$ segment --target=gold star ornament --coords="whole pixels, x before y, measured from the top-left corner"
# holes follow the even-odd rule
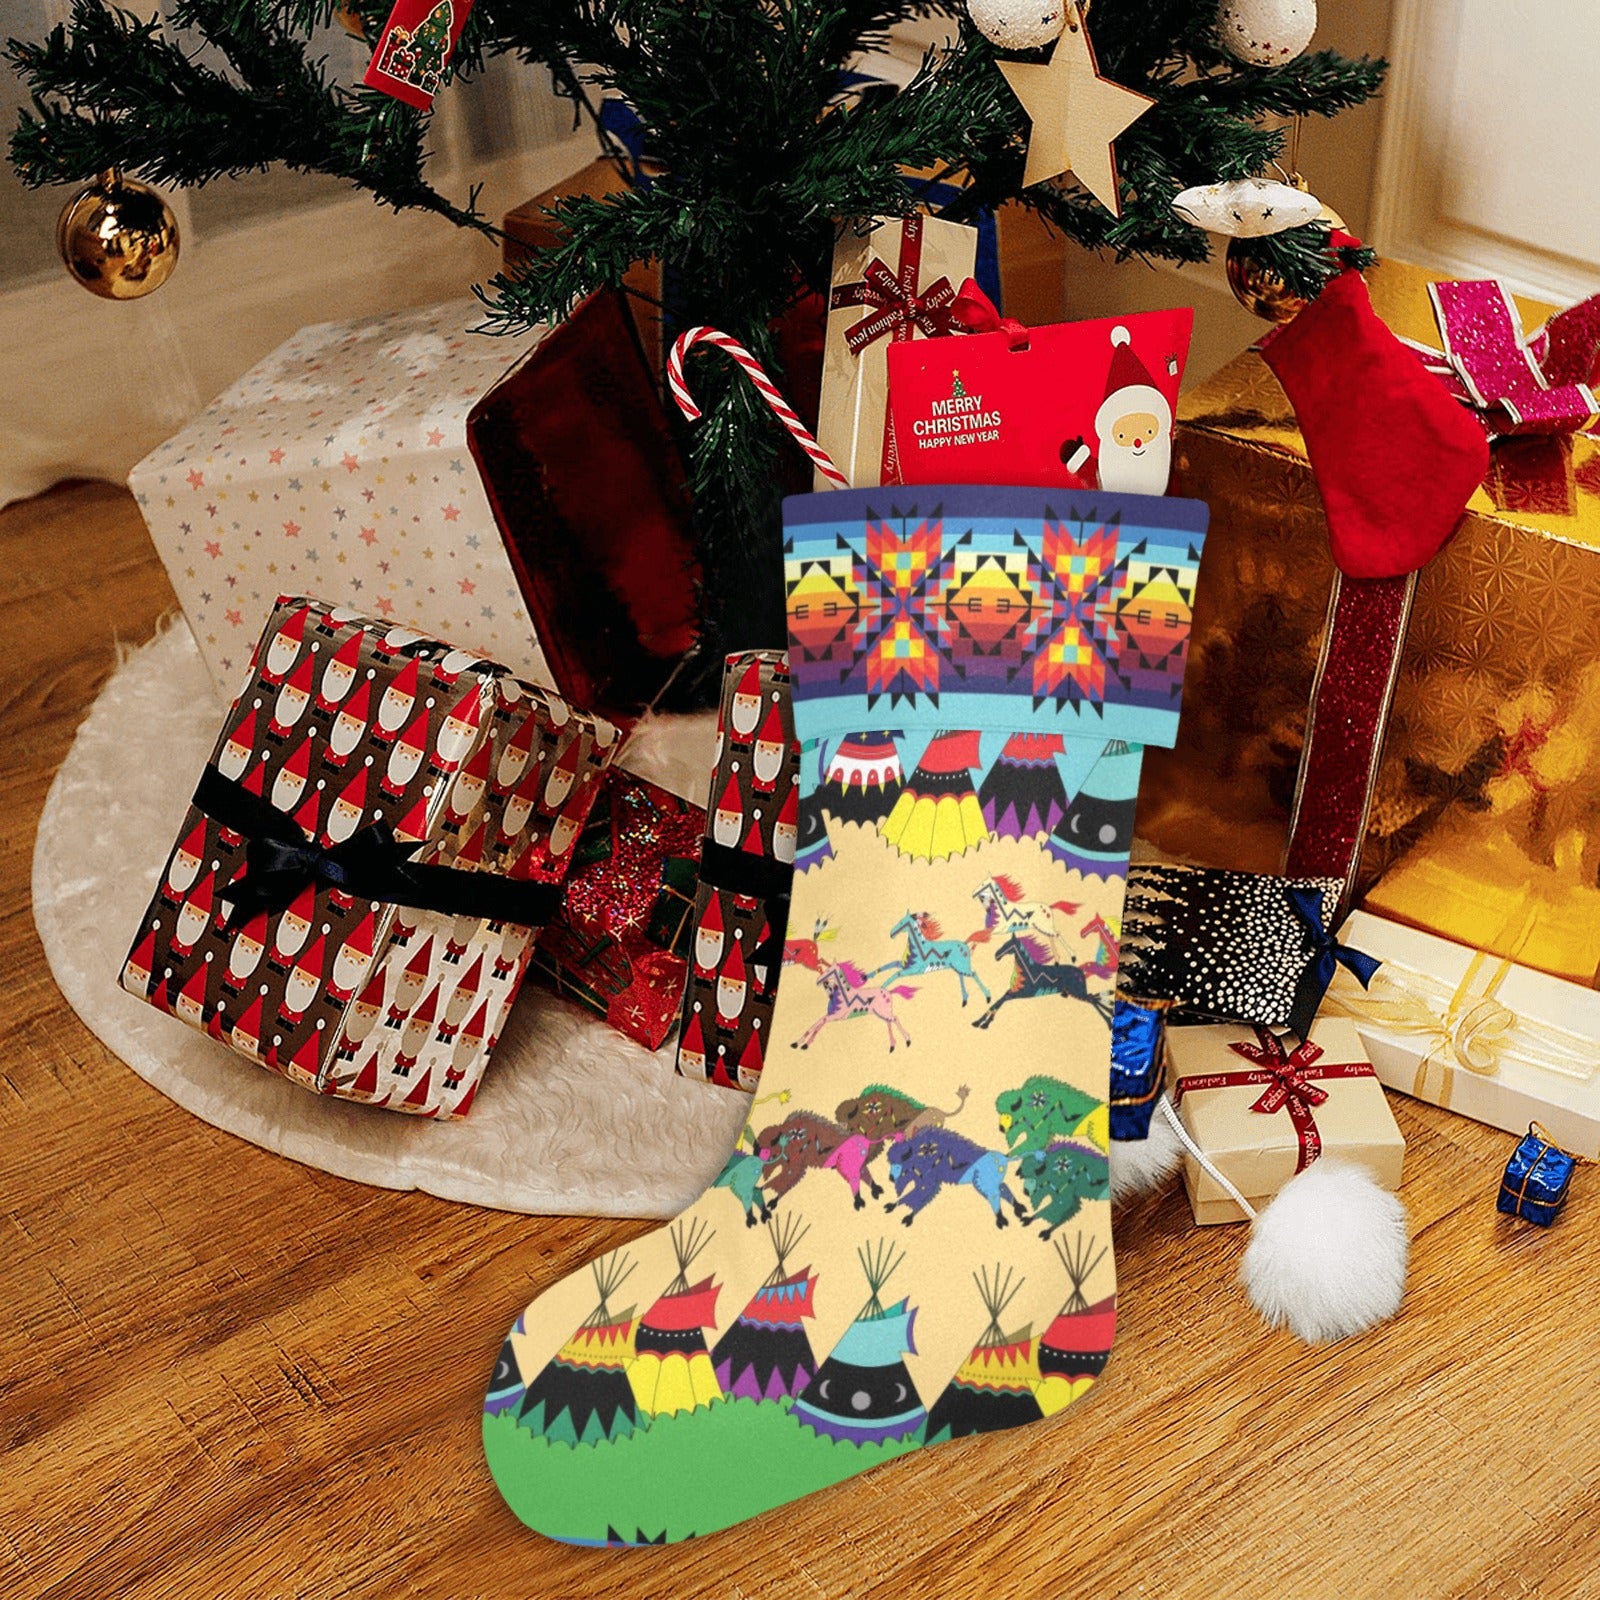
[[[1070,171],[1079,183],[1116,216],[1122,215],[1113,141],[1156,102],[1153,98],[1114,83],[1100,75],[1081,9],[1073,5],[1068,11],[1068,23],[1047,65],[1001,61],[998,66],[1032,122],[1023,183],[1029,187]]]

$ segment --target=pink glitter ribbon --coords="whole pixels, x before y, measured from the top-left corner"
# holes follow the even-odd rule
[[[1512,296],[1497,279],[1432,283],[1428,287],[1444,348],[1442,353],[1408,341],[1453,395],[1477,413],[1491,439],[1509,434],[1558,434],[1589,430],[1600,410],[1592,385],[1600,364],[1600,294],[1559,313],[1532,336],[1525,336]]]

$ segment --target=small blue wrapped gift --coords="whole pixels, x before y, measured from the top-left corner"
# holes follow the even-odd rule
[[[1505,1169],[1497,1201],[1497,1211],[1547,1227],[1552,1223],[1564,1204],[1577,1158],[1548,1140],[1539,1124],[1533,1123],[1517,1145]]]
[[[1109,1106],[1111,1138],[1115,1140],[1134,1141],[1147,1139],[1152,1115],[1163,1086],[1165,1014],[1171,1002],[1149,1002],[1117,996],[1114,1006]]]

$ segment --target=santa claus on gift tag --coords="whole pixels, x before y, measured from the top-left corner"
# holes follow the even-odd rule
[[[1165,494],[1170,476],[1172,411],[1166,396],[1156,387],[1144,363],[1132,349],[1130,331],[1120,323],[1111,330],[1112,351],[1104,397],[1094,417],[1095,447],[1078,436],[1063,443],[1061,457],[1079,487],[1156,495]]]

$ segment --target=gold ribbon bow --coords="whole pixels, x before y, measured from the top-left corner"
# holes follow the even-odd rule
[[[1454,1074],[1460,1069],[1487,1077],[1496,1076],[1506,1062],[1514,1061],[1585,1082],[1600,1068],[1600,1044],[1554,1026],[1522,1018],[1495,997],[1513,964],[1475,951],[1461,980],[1453,989],[1433,976],[1387,961],[1365,990],[1341,968],[1327,992],[1326,1010],[1371,1023],[1387,1031],[1424,1040],[1426,1048],[1410,1092],[1418,1098],[1449,1108]],[[1427,1082],[1433,1070],[1439,1073],[1436,1090]]]

